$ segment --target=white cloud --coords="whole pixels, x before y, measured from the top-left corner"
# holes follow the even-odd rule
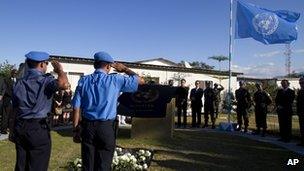
[[[276,51],[268,52],[266,53],[254,54],[254,57],[272,57],[276,55],[284,53],[283,52],[278,50]]]
[[[273,51],[264,53],[254,54],[254,57],[273,57],[280,54],[280,55],[284,55],[284,51],[276,50],[278,51]],[[296,53],[296,54],[300,53],[304,53],[304,49],[297,49],[295,50],[291,49],[292,51],[292,53]]]
[[[243,67],[243,66],[234,65],[232,66],[232,70],[236,72],[240,72],[244,73],[244,76],[262,78],[271,78],[277,76],[286,74],[285,73],[285,67],[278,66],[273,63],[270,62],[270,63],[261,64],[257,65],[252,65]]]
[[[296,50],[292,51],[295,53],[304,53],[304,49],[298,49]]]

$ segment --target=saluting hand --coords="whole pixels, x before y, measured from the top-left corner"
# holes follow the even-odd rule
[[[56,73],[59,73],[63,71],[63,67],[62,66],[58,61],[54,60],[52,60],[51,63],[54,69],[53,71]]]
[[[124,65],[121,63],[114,63],[110,65],[118,72],[125,72],[128,68]]]

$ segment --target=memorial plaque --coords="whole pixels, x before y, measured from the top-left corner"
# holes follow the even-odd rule
[[[174,96],[175,94],[176,88],[165,85],[150,85],[146,84],[146,85],[139,86],[138,91],[134,93],[123,93],[119,98],[118,114],[127,116],[147,118],[156,118],[165,117],[166,115],[166,109],[167,103],[169,103]]]

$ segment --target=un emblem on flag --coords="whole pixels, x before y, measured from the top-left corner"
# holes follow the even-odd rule
[[[270,35],[274,33],[277,30],[279,23],[278,17],[274,14],[272,13],[266,12],[264,13],[260,13],[256,15],[255,16],[252,20],[252,25],[253,23],[254,28],[256,31],[264,36]]]

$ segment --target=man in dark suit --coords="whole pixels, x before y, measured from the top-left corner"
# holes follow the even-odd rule
[[[267,127],[267,119],[266,121],[267,113],[267,106],[271,104],[272,101],[270,95],[264,90],[263,89],[262,84],[256,83],[257,91],[255,92],[253,97],[255,106],[255,118],[257,130],[253,133],[256,135],[260,133],[260,129],[262,128],[263,129],[262,136],[265,136],[266,131]]]
[[[293,102],[295,98],[295,91],[289,88],[289,84],[288,80],[285,79],[281,81],[282,88],[278,90],[275,100],[278,115],[279,125],[280,134],[281,138],[280,137],[279,141],[287,142],[290,142],[291,137],[292,119],[292,113],[293,115],[292,106]]]
[[[188,94],[189,88],[184,84],[186,84],[186,80],[185,79],[181,79],[181,86],[178,87],[176,91],[176,102],[178,118],[178,127],[181,127],[181,114],[183,114],[183,127],[185,128],[187,124],[187,104]]]
[[[203,94],[204,90],[199,87],[200,82],[198,81],[196,81],[195,84],[195,88],[192,89],[190,93],[191,104],[192,116],[192,127],[200,127],[201,123],[201,117],[202,99]]]
[[[298,91],[297,102],[297,113],[299,117],[299,121],[301,136],[301,142],[297,145],[304,146],[304,77],[302,77],[301,79],[300,77],[299,83],[301,87],[302,88]]]

